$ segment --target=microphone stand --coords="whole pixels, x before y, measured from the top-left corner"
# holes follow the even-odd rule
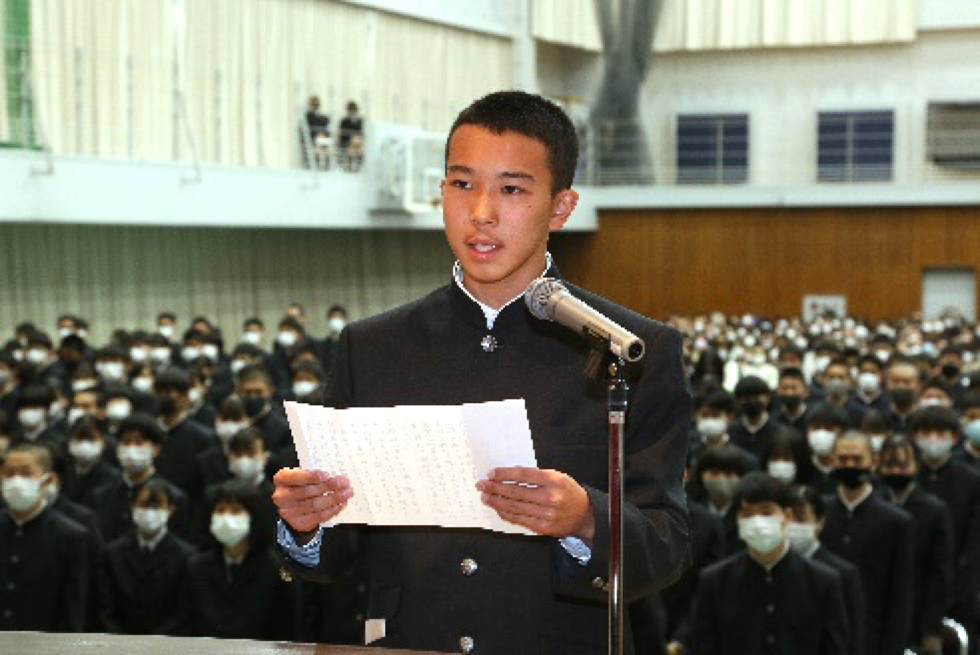
[[[623,471],[625,462],[626,413],[628,405],[628,385],[624,377],[625,361],[611,353],[606,342],[603,348],[594,350],[587,365],[587,375],[598,380],[600,373],[607,385],[608,438],[609,446],[608,477],[609,545],[609,573],[606,587],[609,595],[608,608],[608,655],[621,655],[624,651],[624,597],[622,565],[623,561],[623,527],[622,520],[624,489]]]

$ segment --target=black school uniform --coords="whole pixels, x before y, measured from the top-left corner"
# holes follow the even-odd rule
[[[676,583],[661,592],[662,603],[666,616],[666,640],[687,644],[691,644],[692,614],[700,572],[708,566],[721,560],[725,555],[725,529],[722,519],[709,511],[701,504],[689,501],[688,508],[691,533],[691,565]]]
[[[864,628],[866,611],[863,587],[859,571],[856,566],[829,551],[826,547],[820,544],[816,550],[808,556],[813,560],[824,564],[836,570],[841,577],[844,597],[851,634],[851,648],[847,651],[853,655],[863,655],[865,647],[865,641]]]
[[[737,420],[730,425],[728,433],[731,439],[731,443],[742,448],[750,453],[760,462],[767,462],[768,454],[773,439],[779,434],[788,434],[789,429],[777,420],[771,413],[764,424],[756,430],[751,430],[746,424],[744,419]]]
[[[228,564],[222,550],[214,547],[192,557],[189,562],[182,590],[178,616],[179,631],[182,635],[242,639],[273,640],[289,640],[297,638],[299,625],[298,586],[281,580],[278,563],[270,551],[264,549],[250,550],[241,564]]]
[[[909,514],[871,493],[851,512],[837,495],[828,505],[825,526],[821,535],[821,542],[835,554],[855,564],[861,573],[866,604],[865,641],[867,655],[902,655],[907,641],[911,614],[913,566],[913,521]]]
[[[770,653],[784,655],[838,655],[846,652],[851,639],[840,575],[830,567],[802,557],[787,549],[785,555],[768,571],[746,552],[713,565],[701,573],[695,605],[692,652],[701,655],[744,655],[750,653]]]
[[[175,425],[164,429],[166,435],[157,458],[154,463],[160,476],[166,479],[184,491],[192,503],[199,501],[203,492],[203,488],[196,463],[197,456],[219,443],[213,431],[186,417]]]
[[[954,570],[953,603],[948,614],[966,628],[973,642],[976,636],[977,624],[980,619],[980,600],[977,595],[980,590],[980,473],[961,461],[951,457],[937,470],[923,464],[920,469],[917,481],[924,490],[937,496],[946,503],[951,516],[954,539]]]
[[[84,632],[88,606],[91,559],[90,536],[83,527],[54,510],[46,507],[40,514],[22,525],[17,525],[7,510],[0,512],[0,624],[0,631]]]
[[[89,506],[90,498],[93,491],[102,485],[121,480],[121,473],[117,468],[100,458],[89,471],[81,472],[73,465],[69,465],[66,470],[61,493],[71,500]]]
[[[197,456],[195,462],[199,472],[199,476],[205,489],[213,485],[229,480],[233,477],[229,467],[229,461],[224,447],[219,444],[212,447]]]
[[[924,490],[918,485],[914,485],[907,497],[902,500],[894,498],[886,487],[879,490],[882,497],[893,502],[911,514],[915,522],[915,560],[913,582],[913,601],[910,645],[917,646],[921,644],[923,635],[940,635],[942,631],[942,620],[949,608],[952,596],[954,553],[954,543],[953,530],[949,512],[944,502]]]
[[[168,531],[152,549],[143,548],[134,530],[108,545],[102,567],[102,583],[100,587],[100,618],[103,629],[109,632],[127,634],[176,634],[176,619],[180,592],[187,564],[196,551],[191,546]]]
[[[140,489],[151,479],[158,479],[168,485],[171,496],[174,500],[175,509],[168,526],[179,536],[186,536],[190,528],[189,501],[183,491],[155,472],[148,479],[134,485],[129,484],[123,477],[93,490],[88,504],[97,512],[105,541],[112,542],[127,533],[134,527],[131,510],[133,502]]]

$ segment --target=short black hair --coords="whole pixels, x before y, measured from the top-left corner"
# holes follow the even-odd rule
[[[806,426],[818,425],[823,426],[828,425],[837,427],[842,430],[848,427],[850,420],[847,411],[842,407],[826,402],[822,402],[813,406],[810,414],[806,422]]]
[[[746,474],[750,469],[747,453],[737,446],[730,444],[726,444],[719,446],[705,449],[697,462],[695,479],[699,480],[705,470],[717,470],[742,476]]]
[[[47,410],[55,399],[55,394],[51,387],[46,384],[40,383],[36,383],[28,386],[22,390],[18,399],[18,407],[43,407]]]
[[[164,434],[162,429],[156,419],[151,415],[141,412],[134,412],[129,416],[121,421],[117,434],[120,439],[127,431],[134,430],[140,432],[144,438],[157,444],[162,444],[164,440]]]
[[[287,316],[278,321],[278,328],[280,329],[288,327],[302,335],[305,335],[305,329],[299,321],[292,317]]]
[[[154,384],[154,390],[169,389],[173,389],[181,393],[185,393],[191,388],[191,379],[189,374],[184,370],[177,367],[170,367],[157,374]]]
[[[248,538],[251,552],[260,552],[271,545],[274,532],[274,523],[265,524],[270,515],[263,509],[262,500],[256,488],[235,480],[230,480],[219,485],[214,488],[209,507],[212,515],[217,505],[223,502],[238,504],[247,510],[250,516],[250,528]]]
[[[810,486],[804,485],[799,487],[793,495],[793,502],[792,506],[795,511],[801,511],[807,506],[812,508],[814,516],[818,521],[823,519],[826,515],[826,503],[822,495]]]
[[[160,500],[165,499],[167,505],[174,506],[176,503],[172,488],[168,483],[161,478],[152,478],[143,484],[134,496],[132,503],[134,505],[139,499],[144,498],[151,501],[156,505],[162,504]]]
[[[790,378],[800,380],[805,386],[806,382],[806,379],[802,370],[797,367],[789,366],[791,367],[786,367],[780,370],[779,375],[779,379],[780,381],[785,378]]]
[[[556,104],[542,96],[510,89],[489,94],[473,102],[458,115],[451,127],[446,141],[445,156],[447,167],[451,141],[456,129],[466,125],[472,125],[484,128],[497,135],[512,132],[531,138],[543,144],[548,154],[548,162],[552,177],[552,195],[572,187],[578,156],[579,145],[575,126],[565,112]]]
[[[737,511],[743,503],[752,503],[773,502],[785,509],[792,508],[794,500],[788,485],[766,473],[756,471],[745,476],[739,481],[735,488],[732,500],[732,506]]]
[[[169,320],[175,323],[177,318],[175,313],[169,311],[165,311],[161,312],[157,315],[157,323],[161,320]]]
[[[263,433],[258,428],[252,427],[248,427],[240,430],[231,437],[228,444],[228,450],[232,453],[239,453],[244,451],[251,452],[254,448],[254,444],[259,443],[262,449],[265,450],[265,439]]]
[[[250,317],[243,322],[243,328],[248,326],[255,325],[264,330],[264,322],[260,318],[256,317]]]
[[[972,391],[963,396],[959,404],[960,410],[964,412],[969,409],[976,408],[980,408],[980,392]]]
[[[734,392],[736,399],[765,394],[770,394],[771,392],[766,382],[757,376],[745,376],[739,380],[735,387]]]
[[[960,422],[957,412],[950,408],[938,405],[933,405],[917,409],[909,419],[909,427],[912,434],[922,431],[949,431],[956,435],[960,434]]]
[[[881,448],[879,455],[879,461],[883,462],[888,454],[898,451],[905,450],[909,451],[914,460],[917,450],[912,441],[906,435],[897,434],[886,439]]]
[[[260,380],[270,387],[274,388],[272,377],[269,371],[264,365],[256,363],[247,365],[240,370],[237,377],[237,381],[239,385],[243,384],[248,381]]]

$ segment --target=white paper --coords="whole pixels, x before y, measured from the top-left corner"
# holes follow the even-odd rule
[[[286,412],[301,468],[347,475],[355,493],[348,505],[330,524],[364,524],[382,526],[438,526],[450,528],[479,528],[518,534],[535,534],[525,528],[502,520],[494,510],[482,504],[476,485],[493,468],[509,466],[537,466],[523,399],[451,406],[402,406],[390,408],[353,408],[340,410],[285,401]]]

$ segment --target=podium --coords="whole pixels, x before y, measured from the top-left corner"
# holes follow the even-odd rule
[[[0,632],[0,653],[43,655],[62,655],[67,652],[76,655],[103,655],[107,653],[137,653],[143,655],[234,655],[437,655],[429,652],[332,645],[185,637],[143,636],[104,634],[75,634],[24,632]]]

